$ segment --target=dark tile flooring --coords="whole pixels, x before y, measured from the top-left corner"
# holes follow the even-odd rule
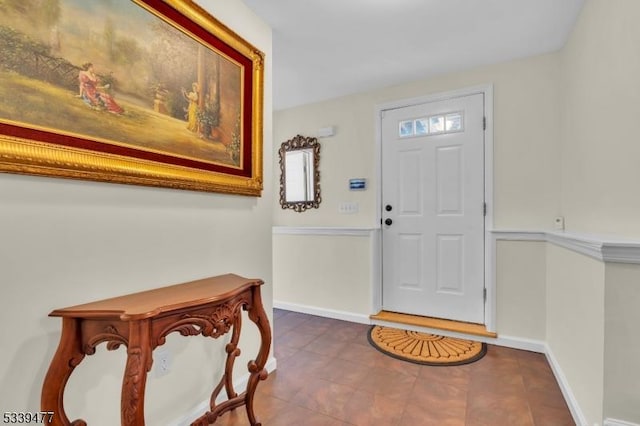
[[[571,415],[544,355],[530,352],[489,345],[486,356],[475,363],[452,367],[423,366],[394,359],[375,350],[366,340],[369,326],[281,310],[274,310],[274,347],[278,369],[258,385],[254,406],[257,417],[264,426],[317,426],[352,425],[375,426],[442,426],[457,425],[516,426],[520,425],[555,426],[574,425]],[[248,425],[245,409],[241,407],[218,418],[216,425]]]

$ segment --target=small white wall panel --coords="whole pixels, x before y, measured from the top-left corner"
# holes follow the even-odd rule
[[[461,146],[448,146],[444,147],[437,147],[436,152],[437,184],[437,211],[438,215],[459,215],[463,214],[463,150]]]
[[[464,275],[464,235],[437,235],[437,292],[449,294],[464,294],[464,289],[463,279]]]
[[[422,235],[418,234],[400,234],[398,237],[398,243],[399,247],[398,254],[398,273],[400,278],[399,282],[399,286],[405,289],[421,289],[422,275],[423,241]]]
[[[399,214],[418,215],[422,212],[422,191],[423,182],[421,168],[422,158],[422,154],[420,150],[412,150],[399,153],[399,163],[397,168],[399,175],[399,186],[400,190],[399,199],[400,207]]]

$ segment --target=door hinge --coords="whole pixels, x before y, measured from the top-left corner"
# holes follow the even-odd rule
[[[483,130],[487,130],[486,129],[487,122],[486,117],[483,117]]]
[[[487,290],[485,287],[483,290],[483,298],[486,303],[487,297]]]
[[[485,216],[486,218],[487,212],[487,205],[485,201],[483,204],[483,216]]]

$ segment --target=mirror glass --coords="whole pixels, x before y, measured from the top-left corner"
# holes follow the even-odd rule
[[[291,151],[285,153],[285,192],[286,202],[309,201],[313,199],[313,174],[311,173],[313,169],[313,152],[310,148]]]
[[[320,146],[317,139],[298,135],[292,139],[283,143],[279,151],[281,175],[280,202],[283,209],[289,208],[300,213],[309,208],[318,208],[321,200],[320,196],[319,173],[318,169]]]

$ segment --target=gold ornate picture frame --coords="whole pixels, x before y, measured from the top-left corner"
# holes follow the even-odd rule
[[[256,196],[261,196],[263,181],[263,100],[264,54],[191,1],[167,0],[136,0],[113,2],[94,0],[50,0],[45,9],[35,14],[20,1],[7,0],[0,5],[0,172],[17,173]]]

